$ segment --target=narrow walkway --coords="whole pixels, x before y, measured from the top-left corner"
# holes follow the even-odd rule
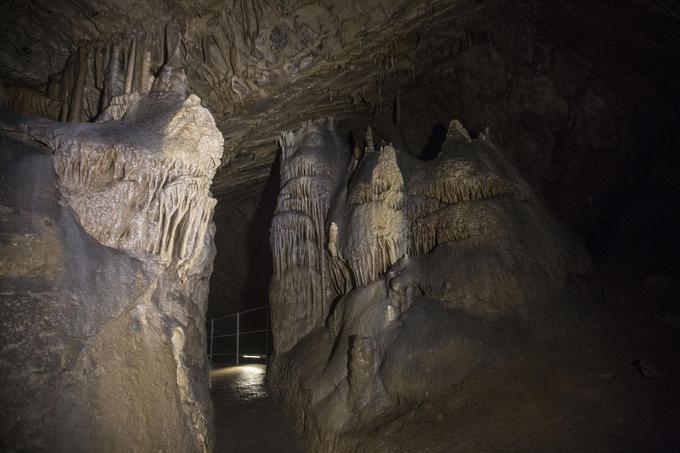
[[[304,453],[299,435],[295,432],[281,407],[269,396],[264,383],[266,366],[257,364],[230,366],[212,369],[210,373],[212,399],[215,413],[216,453],[226,452],[235,453]]]

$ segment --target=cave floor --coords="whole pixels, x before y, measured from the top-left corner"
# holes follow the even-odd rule
[[[265,385],[266,366],[258,364],[236,366],[214,366],[210,373],[211,387],[211,397],[213,402],[215,417],[215,452],[228,451],[234,453],[243,452],[254,453],[263,452],[300,453],[304,452],[300,436],[295,432],[282,407],[269,395]]]

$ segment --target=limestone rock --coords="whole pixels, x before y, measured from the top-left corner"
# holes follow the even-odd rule
[[[486,138],[472,139],[459,121],[452,122],[439,158],[423,162],[388,145],[367,154],[357,164],[350,160],[349,147],[338,148],[339,138],[324,124],[307,125],[286,137],[296,137],[283,147],[282,172],[294,167],[306,175],[328,174],[329,169],[343,170],[340,176],[295,192],[295,208],[277,210],[272,229],[272,252],[277,263],[272,288],[272,312],[287,322],[273,323],[273,336],[287,340],[279,344],[272,365],[272,382],[297,415],[312,447],[322,451],[352,451],[342,440],[344,433],[362,429],[445,392],[500,360],[525,341],[540,343],[575,327],[565,296],[568,275],[589,271],[589,258],[578,241],[547,209],[539,194],[525,181],[505,154]],[[287,188],[298,174],[282,178],[279,206],[286,206],[292,198]],[[322,318],[299,315],[325,306],[324,299],[336,301]],[[305,209],[321,197],[325,203],[315,210]],[[281,227],[297,216],[286,236]],[[287,292],[280,291],[281,280],[285,281]],[[320,280],[319,275],[331,275],[330,279]]]
[[[276,301],[272,306],[272,322],[275,346],[282,351],[286,351],[313,329],[321,325],[326,316],[330,300],[325,296],[329,278],[325,254],[326,236],[325,219],[330,206],[333,191],[345,162],[341,143],[332,132],[332,123],[322,129],[313,123],[307,123],[302,130],[295,133],[284,133],[281,138],[281,145],[284,158],[281,167],[281,190],[271,231],[271,242],[274,252],[274,274],[270,291],[271,299]]]
[[[3,117],[3,133],[2,147],[3,173],[2,181],[3,203],[9,204],[2,212],[3,253],[0,268],[2,282],[1,403],[7,419],[2,425],[3,451],[145,451],[208,452],[211,448],[209,429],[211,423],[204,322],[214,253],[212,214],[215,204],[209,189],[223,150],[222,136],[197,97],[183,95],[185,89],[175,84],[176,90],[157,89],[113,103],[119,112],[94,123],[61,123],[40,119]],[[24,144],[11,137],[26,139],[19,131],[48,146],[52,154],[34,144]]]

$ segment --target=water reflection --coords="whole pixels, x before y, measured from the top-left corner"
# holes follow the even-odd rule
[[[267,394],[264,382],[266,371],[266,366],[258,364],[248,364],[250,365],[232,366],[228,366],[211,369],[210,374],[211,387],[214,389],[221,389],[223,396],[227,398],[221,402],[224,404],[242,404],[266,398]]]

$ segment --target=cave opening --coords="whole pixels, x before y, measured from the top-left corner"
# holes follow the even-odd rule
[[[0,199],[0,402],[5,418],[0,425],[2,451],[279,451],[283,452],[598,451],[674,451],[680,448],[680,305],[680,128],[680,8],[671,0],[582,1],[222,0],[99,1],[73,0],[5,0],[0,8]]]

